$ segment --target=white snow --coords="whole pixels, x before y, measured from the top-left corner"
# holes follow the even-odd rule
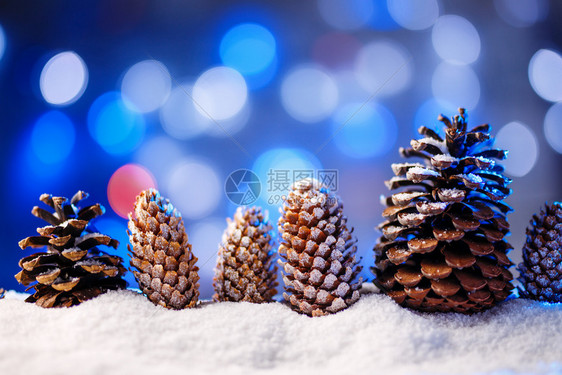
[[[448,149],[445,142],[443,141],[439,141],[433,138],[428,137],[417,140],[412,140],[411,143],[412,147],[414,147],[414,142],[428,144],[428,145],[432,145],[438,148],[443,154],[447,154],[448,153]]]
[[[405,162],[407,163],[395,163],[391,164],[391,167],[393,171],[396,175],[399,175],[402,170],[407,168],[414,167],[419,167],[423,168],[425,166],[420,163],[411,163]]]
[[[10,292],[0,303],[0,367],[2,374],[161,374],[165,373],[270,374],[450,374],[559,374],[562,370],[562,304],[545,304],[521,299],[508,301],[484,313],[467,316],[456,314],[428,314],[418,313],[399,307],[388,297],[377,293],[365,294],[353,307],[332,316],[311,318],[293,312],[285,304],[215,303],[206,302],[192,310],[172,311],[154,306],[143,296],[131,291],[109,292],[77,307],[62,309],[45,309],[20,301],[20,295]],[[373,285],[365,284],[364,289],[374,291]]]
[[[422,219],[426,217],[427,216],[419,213],[407,213],[405,214],[399,214],[400,218],[406,221],[414,220],[418,219]]]
[[[439,155],[435,155],[431,158],[439,162],[455,162],[460,160],[454,157],[449,154],[437,154]]]
[[[432,210],[445,210],[448,205],[448,203],[444,202],[434,202],[420,201],[416,203],[417,205],[418,210],[420,210],[426,212]]]
[[[492,159],[486,158],[482,156],[479,156],[475,158],[484,163],[495,164],[495,161]]]
[[[483,180],[480,176],[470,173],[468,174],[462,174],[458,175],[458,176],[471,182],[474,183],[478,184],[483,182]]]
[[[451,189],[441,189],[439,193],[445,197],[449,199],[458,199],[465,196],[466,193],[462,190],[461,190],[453,188]]]
[[[396,205],[405,205],[411,201],[412,200],[419,197],[425,196],[429,195],[427,193],[414,191],[412,192],[408,191],[408,192],[397,193],[392,195],[392,202]]]
[[[413,175],[434,176],[439,176],[441,175],[437,172],[433,170],[421,167],[413,167],[408,170],[407,175],[409,179],[410,177],[408,176]]]

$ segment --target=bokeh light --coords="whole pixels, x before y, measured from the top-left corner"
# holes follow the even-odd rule
[[[502,163],[505,167],[506,173],[516,177],[522,177],[529,173],[535,165],[538,159],[539,148],[537,138],[531,129],[525,124],[518,122],[511,122],[501,128],[497,134],[495,143],[498,148],[508,150],[508,158]]]
[[[292,183],[293,171],[306,170],[316,170],[322,168],[322,165],[316,156],[307,150],[295,148],[275,148],[264,152],[257,158],[252,167],[252,171],[259,177],[262,183],[267,185],[269,170],[284,170],[289,171],[289,176]],[[269,189],[261,189],[265,192]]]
[[[121,90],[125,103],[132,109],[142,113],[145,113],[153,111],[160,107],[167,99],[171,90],[171,77],[166,67],[161,62],[154,60],[146,60],[138,63],[129,68],[123,77],[121,85]]]
[[[241,111],[246,103],[248,94],[246,82],[240,73],[232,68],[222,66],[209,69],[202,74],[196,81],[193,88],[193,97],[196,109],[202,114],[215,120],[223,120],[233,117]]]
[[[534,54],[530,61],[528,71],[529,80],[535,92],[544,99],[553,102],[562,101],[562,58],[558,52],[546,49],[541,49]]]
[[[175,138],[183,140],[192,138],[197,136],[204,132],[207,127],[207,119],[197,110],[192,98],[192,86],[187,84],[183,84],[173,89],[168,99],[162,107],[160,111],[160,119],[162,126],[166,133]]]
[[[102,95],[94,101],[88,113],[88,127],[91,135],[100,145],[105,151],[111,154],[126,154],[136,149],[143,139],[145,131],[145,125],[143,117],[138,113],[132,110],[124,102],[119,92],[109,92]]]
[[[360,28],[366,24],[372,16],[374,12],[374,8],[373,1],[369,0],[318,0],[318,8],[323,19],[331,26],[338,29],[347,30],[352,30]]]
[[[439,5],[437,0],[387,0],[387,4],[389,12],[393,19],[401,26],[410,30],[421,30],[431,27],[439,15]]]
[[[205,134],[216,137],[230,137],[237,132],[244,128],[244,127],[248,122],[252,109],[251,102],[248,101],[237,114],[231,117],[220,121],[214,121],[205,116],[202,120],[205,130]]]
[[[0,60],[1,60],[5,52],[6,46],[6,38],[4,30],[2,26],[0,24]]]
[[[274,63],[276,56],[276,42],[272,33],[262,25],[251,23],[244,23],[234,27],[227,32],[222,39],[220,45],[220,56],[223,64],[236,70],[245,76],[251,76],[261,73]]]
[[[545,18],[548,13],[549,4],[547,0],[519,0],[515,1],[509,0],[494,0],[494,5],[499,16],[506,22],[515,27],[528,27]]]
[[[58,163],[64,160],[70,155],[75,143],[75,128],[71,120],[64,114],[58,111],[49,111],[40,117],[35,124],[31,136],[31,146],[33,151],[39,160],[45,164],[49,165]]]
[[[155,179],[148,169],[138,164],[126,164],[115,171],[111,177],[108,184],[107,191],[108,200],[113,211],[118,215],[124,218],[127,218],[128,213],[132,212],[134,205],[136,196],[143,190],[150,188],[158,188]]]
[[[445,108],[449,108],[452,114],[459,106],[470,110],[475,108],[479,101],[480,95],[480,83],[478,77],[470,67],[465,65],[454,65],[444,62],[435,69],[432,78],[432,93],[439,104]]]
[[[311,65],[297,67],[289,73],[283,80],[281,87],[281,97],[282,105],[289,115],[299,121],[307,123],[312,123],[320,121],[328,117],[334,110],[338,102],[338,90],[336,84],[331,76],[325,71],[318,66]]]
[[[166,183],[166,190],[172,203],[177,207],[185,218],[192,219],[199,219],[208,215],[214,211],[222,197],[222,184],[215,169],[209,165],[203,162],[189,159],[184,159],[176,164],[172,169]]]
[[[144,166],[153,173],[157,181],[166,181],[166,180],[175,161],[181,160],[183,156],[183,152],[180,147],[180,143],[166,136],[156,136],[149,139],[142,144],[135,153],[134,160],[139,164]]]
[[[335,134],[334,141],[340,151],[349,156],[356,158],[365,158],[383,155],[393,149],[396,141],[398,130],[393,114],[380,104],[369,103],[365,105],[357,112],[363,103],[353,103],[345,106],[338,110],[333,117],[332,133]]]
[[[410,84],[412,73],[412,66],[410,63],[411,58],[409,53],[404,47],[397,43],[389,40],[387,40],[373,42],[363,47],[358,54],[355,65],[357,80],[370,94],[377,94],[377,96],[387,96],[397,94],[406,88]]]
[[[363,102],[372,95],[364,89],[357,80],[357,76],[353,70],[340,70],[332,74],[335,80],[338,88],[339,98],[339,107],[346,104],[359,102]]]
[[[369,21],[369,25],[372,29],[385,31],[396,30],[402,28],[396,22],[390,14],[386,1],[372,1],[374,9],[373,13]]]
[[[247,124],[251,111],[251,104],[248,100],[240,111],[231,117],[222,120],[212,119],[200,111],[193,98],[193,89],[191,85],[187,84],[182,84],[172,90],[172,93],[160,111],[160,119],[162,126],[166,133],[175,138],[182,140],[190,139],[203,134],[219,137],[228,137],[242,129]]]
[[[290,178],[292,179],[292,170],[316,170],[322,167],[321,163],[315,155],[306,150],[294,148],[275,148],[266,151],[257,158],[252,167],[252,171],[258,176],[263,184],[267,184],[269,170],[285,170],[289,171]],[[262,189],[263,191],[267,191],[269,189]]]
[[[63,106],[73,103],[81,97],[85,90],[88,82],[88,70],[82,58],[72,51],[66,51],[58,54],[49,59],[41,71],[39,84],[41,93],[46,102],[55,105]]]
[[[234,116],[241,111],[245,104],[248,96],[248,88],[244,79],[236,70],[228,67],[220,66],[221,67],[212,68],[200,75],[193,87],[193,99],[195,102],[195,108],[203,115],[216,120],[223,120]]]
[[[548,142],[553,149],[558,152],[562,154],[562,103],[556,103],[547,111],[544,122],[544,131],[545,137]]]
[[[479,34],[474,26],[469,21],[462,17],[455,15],[445,15],[438,19],[432,29],[432,41],[434,49],[441,58],[450,63],[457,64],[469,64],[477,60],[479,56],[481,47]]]
[[[441,113],[445,116],[450,117],[458,113],[457,108],[451,108],[451,106],[442,106],[436,99],[432,98],[427,100],[418,107],[414,117],[412,130],[414,131],[417,137],[419,136],[418,129],[422,126],[432,129],[442,136],[444,136],[444,127],[442,123],[438,121],[438,117]]]

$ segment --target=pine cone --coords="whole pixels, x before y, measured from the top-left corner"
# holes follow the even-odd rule
[[[411,141],[412,148],[399,150],[403,157],[420,157],[425,164],[411,162],[391,165],[396,176],[386,182],[389,189],[406,188],[383,200],[387,206],[382,215],[387,220],[379,226],[383,234],[375,248],[376,285],[401,305],[424,311],[453,311],[467,313],[484,310],[507,298],[513,288],[510,281],[514,278],[508,269],[512,264],[506,254],[512,247],[504,239],[509,230],[506,214],[512,209],[501,201],[512,192],[507,186],[512,181],[502,175],[503,168],[492,159],[503,160],[508,152],[489,148],[493,142],[489,125],[480,125],[467,132],[465,109],[459,109],[460,115],[456,115],[452,121],[440,115],[439,120],[445,124],[445,139],[424,126],[418,130],[425,138]]]
[[[126,271],[122,264],[122,258],[108,254],[100,250],[95,246],[106,245],[117,249],[119,242],[111,237],[96,232],[90,221],[104,213],[104,209],[99,203],[80,209],[76,207],[77,203],[88,196],[80,190],[70,201],[63,197],[56,197],[46,194],[40,196],[41,201],[55,210],[54,214],[36,206],[32,211],[33,215],[51,224],[37,229],[39,236],[28,237],[18,243],[23,250],[28,247],[37,248],[47,247],[47,251],[30,255],[21,259],[19,264],[22,269],[15,277],[22,284],[26,286],[34,282],[35,293],[26,299],[27,302],[33,302],[42,307],[70,307],[97,296],[107,291],[125,288],[126,284],[122,277]]]
[[[316,180],[306,179],[294,183],[282,208],[278,225],[282,240],[278,251],[284,261],[278,260],[285,273],[283,279],[285,286],[284,297],[296,311],[312,316],[319,316],[335,313],[346,308],[358,300],[362,278],[356,278],[361,269],[355,256],[357,249],[355,245],[356,241],[352,236],[353,228],[347,229],[347,219],[343,214],[343,204],[339,198]]]
[[[540,211],[540,215],[534,215],[526,232],[527,236],[526,242],[523,248],[523,262],[518,265],[520,276],[519,280],[525,288],[520,290],[521,294],[528,298],[542,301],[555,302],[562,302],[562,203],[556,202],[551,205],[546,204],[545,209]]]
[[[167,199],[162,198],[156,190],[150,189],[140,193],[137,197],[134,209],[134,216],[129,214],[128,232],[132,248],[128,246],[131,257],[130,264],[136,269],[133,273],[143,293],[155,304],[172,309],[181,309],[194,307],[198,303],[199,292],[197,259],[192,253],[181,215]]]
[[[273,243],[271,233],[272,227],[259,207],[238,207],[233,220],[227,219],[228,224],[223,236],[222,242],[219,247],[217,267],[215,271],[214,286],[216,292],[212,299],[219,301],[245,301],[257,303],[270,302],[277,292],[275,287],[279,284],[276,282],[277,268],[273,261],[275,254],[272,249]]]

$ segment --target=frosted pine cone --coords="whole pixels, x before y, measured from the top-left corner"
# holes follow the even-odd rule
[[[509,269],[512,264],[506,255],[512,247],[504,238],[510,232],[506,216],[512,209],[502,202],[512,191],[506,186],[512,181],[502,174],[503,168],[496,160],[505,159],[507,151],[490,148],[493,143],[489,125],[480,125],[468,131],[465,110],[459,108],[459,114],[451,120],[442,116],[438,119],[445,125],[445,139],[424,126],[418,130],[425,138],[410,141],[412,148],[399,150],[403,156],[420,158],[423,163],[406,162],[391,165],[396,176],[386,182],[390,190],[401,189],[383,201],[387,206],[382,215],[387,220],[379,226],[383,234],[375,248],[376,284],[399,304],[424,311],[453,311],[467,313],[484,310],[507,298],[513,288],[511,281],[513,277]]]
[[[141,289],[153,303],[167,308],[180,309],[192,307],[197,304],[199,293],[197,259],[192,253],[181,215],[167,199],[162,198],[156,190],[150,189],[140,193],[137,197],[134,209],[134,216],[130,213],[128,226],[130,242],[129,251],[131,256],[130,265],[137,269],[133,273]]]
[[[277,268],[273,262],[275,253],[272,248],[273,242],[271,234],[272,227],[260,207],[238,207],[233,220],[227,219],[228,224],[223,236],[219,249],[217,266],[215,271],[214,286],[216,292],[213,298],[217,301],[245,301],[257,303],[270,302],[277,292],[275,288],[278,285],[276,281]]]
[[[77,207],[79,203],[89,195],[80,190],[69,200],[63,197],[54,197],[48,194],[42,194],[39,199],[54,210],[50,212],[37,206],[33,207],[32,214],[51,224],[37,229],[39,235],[26,238],[19,242],[21,249],[46,247],[46,251],[33,254],[22,258],[19,263],[22,270],[14,277],[25,286],[35,283],[32,287],[35,291],[26,301],[35,303],[42,307],[70,307],[95,297],[109,290],[124,289],[127,284],[122,277],[126,272],[121,258],[98,249],[101,245],[117,248],[119,243],[111,237],[96,232],[92,225],[91,221],[105,212],[103,206],[96,204],[81,208]]]
[[[339,198],[316,180],[306,179],[294,183],[281,210],[282,215],[279,221],[279,229],[282,239],[278,252],[282,258],[279,262],[285,272],[283,279],[285,286],[284,298],[299,312],[312,316],[320,316],[341,311],[359,300],[359,290],[362,279],[357,277],[361,269],[355,256],[356,251],[355,240],[352,236],[353,228],[347,229],[347,219],[343,214],[343,204]]]
[[[562,302],[562,203],[556,202],[551,205],[546,205],[539,215],[534,215],[527,232],[526,242],[523,248],[523,262],[519,264],[520,280],[524,288],[520,292],[525,297],[537,300],[552,302]]]

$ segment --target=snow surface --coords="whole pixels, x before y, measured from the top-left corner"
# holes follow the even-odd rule
[[[311,318],[293,312],[285,304],[215,303],[206,302],[192,310],[172,311],[154,306],[144,297],[132,291],[109,292],[77,307],[61,309],[44,309],[21,301],[21,295],[11,292],[0,303],[0,373],[5,374],[130,374],[197,373],[238,374],[429,374],[514,374],[519,373],[558,374],[562,372],[562,304],[547,304],[521,299],[507,301],[492,310],[471,316],[456,314],[428,314],[418,313],[399,307],[389,297],[375,293],[365,294],[353,307],[332,316]],[[367,289],[374,291],[372,284],[364,284],[363,293]]]

